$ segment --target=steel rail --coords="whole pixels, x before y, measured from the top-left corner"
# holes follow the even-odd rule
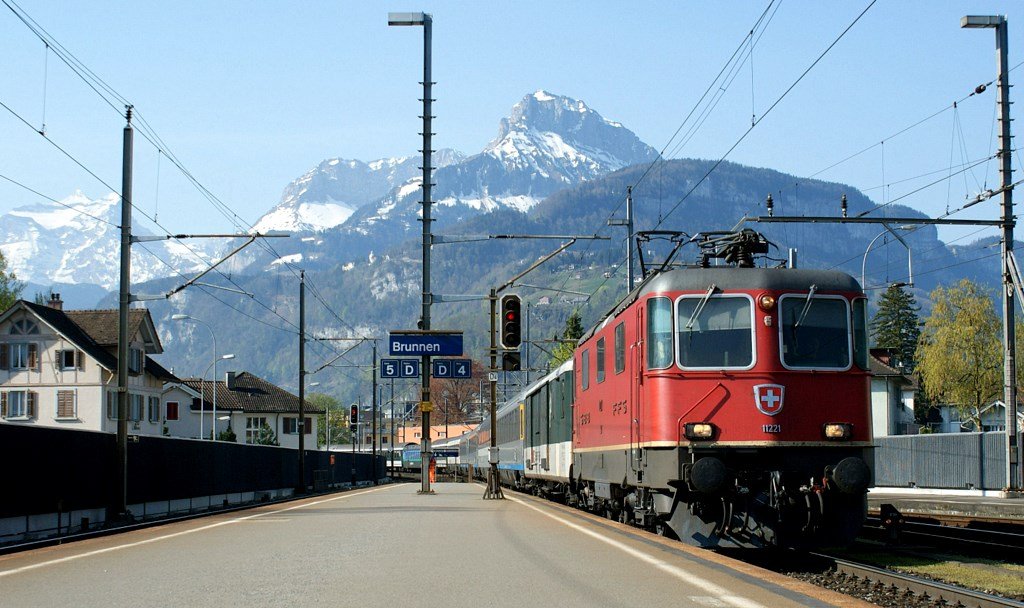
[[[884,585],[908,590],[918,595],[925,595],[933,600],[940,599],[951,605],[960,604],[967,608],[1003,608],[1007,607],[1024,608],[1024,602],[1022,602],[919,577],[901,573],[820,553],[809,553],[809,555],[825,559],[835,564],[836,572]]]

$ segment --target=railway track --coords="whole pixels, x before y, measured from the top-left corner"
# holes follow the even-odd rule
[[[810,555],[833,564],[835,574],[866,582],[876,586],[883,586],[905,596],[910,591],[918,601],[930,602],[934,605],[961,606],[968,608],[996,608],[1009,607],[1024,608],[1023,602],[923,578],[900,573],[870,565],[852,561],[825,554],[812,553]]]

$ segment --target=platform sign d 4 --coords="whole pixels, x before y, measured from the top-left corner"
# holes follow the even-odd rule
[[[466,379],[471,378],[472,374],[471,366],[472,362],[468,359],[434,359],[432,362],[432,377],[438,378]]]

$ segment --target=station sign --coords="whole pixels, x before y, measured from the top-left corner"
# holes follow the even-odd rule
[[[472,361],[468,359],[434,359],[432,362],[432,377],[437,378],[468,379],[472,377]]]
[[[463,332],[447,331],[436,331],[406,330],[389,332],[388,342],[389,354],[393,356],[461,356],[463,352]]]
[[[382,359],[380,362],[380,377],[386,379],[416,378],[420,376],[420,360],[416,359]]]

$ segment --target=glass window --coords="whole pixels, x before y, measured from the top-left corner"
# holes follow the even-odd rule
[[[601,338],[597,341],[596,352],[596,381],[601,384],[605,379],[605,338]]]
[[[679,339],[678,360],[683,367],[698,368],[746,368],[753,364],[753,341],[751,301],[745,297],[725,296],[707,298],[696,296],[679,299],[676,321]]]
[[[160,418],[160,401],[158,397],[152,396],[148,396],[148,420],[152,423],[159,422]]]
[[[246,444],[255,444],[259,437],[260,431],[262,427],[267,426],[267,418],[263,417],[253,417],[251,416],[246,418]]]
[[[581,371],[581,386],[584,391],[589,388],[589,349],[584,349],[581,354],[581,363],[580,367]]]
[[[647,303],[647,369],[661,369],[668,368],[672,363],[672,321],[671,304],[668,298],[659,297],[649,299]]]
[[[4,412],[4,417],[9,418],[21,418],[29,416],[28,401],[26,391],[11,391],[3,394],[5,407]]]
[[[867,301],[864,297],[853,300],[853,331],[854,359],[855,363],[860,369],[867,370],[869,366],[868,359],[867,320]]]
[[[10,369],[26,369],[30,366],[29,359],[29,343],[12,343],[10,346]]]
[[[26,319],[13,322],[11,327],[9,333],[13,335],[34,335],[39,333],[37,324],[33,321]]]
[[[615,327],[614,334],[615,373],[619,374],[623,372],[625,368],[625,332],[624,323],[620,323]]]
[[[143,418],[144,396],[137,394],[130,394],[130,412],[129,421],[141,421]]]
[[[850,366],[850,342],[849,314],[845,299],[816,296],[808,300],[806,296],[781,298],[780,309],[782,338],[781,342],[783,365],[794,368],[815,368],[844,369]]]

